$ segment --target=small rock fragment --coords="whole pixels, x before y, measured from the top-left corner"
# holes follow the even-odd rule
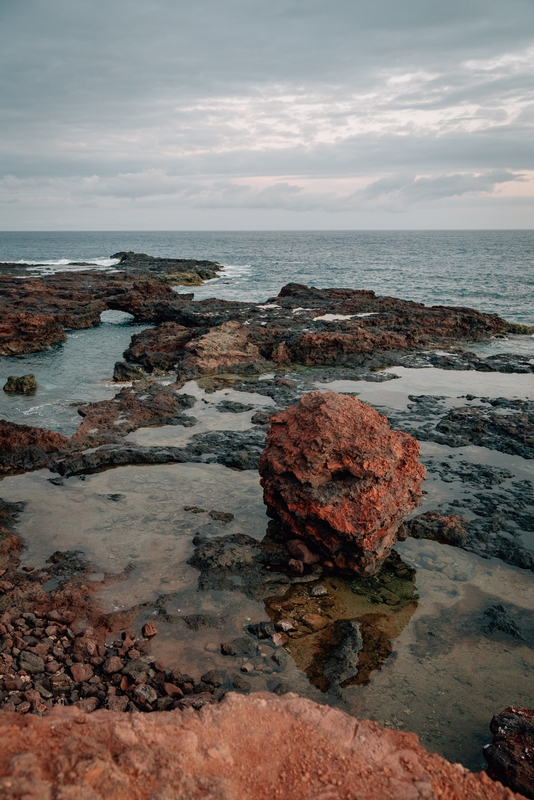
[[[142,631],[142,635],[146,638],[151,638],[157,634],[157,628],[153,622],[149,621],[143,625]]]

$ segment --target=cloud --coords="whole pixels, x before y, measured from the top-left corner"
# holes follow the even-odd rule
[[[353,192],[311,190],[301,185],[287,181],[275,181],[261,187],[227,180],[207,181],[184,180],[181,176],[168,175],[158,169],[140,173],[120,174],[107,179],[95,175],[87,179],[29,179],[21,180],[9,175],[0,181],[0,203],[15,202],[28,205],[45,202],[51,206],[69,204],[111,208],[131,203],[150,205],[170,204],[177,208],[184,207],[207,210],[230,209],[284,210],[301,213],[320,210],[329,214],[354,211],[367,211],[399,213],[418,206],[467,195],[484,195],[491,197],[498,185],[526,181],[523,175],[507,171],[493,171],[478,175],[470,173],[431,176],[395,175],[380,178]]]
[[[534,169],[533,129],[534,125],[534,4],[529,0],[509,0],[504,15],[502,0],[454,0],[441,4],[420,0],[331,0],[273,0],[268,4],[254,0],[202,0],[190,5],[170,0],[56,0],[50,4],[35,0],[0,4],[0,92],[2,99],[2,125],[0,131],[0,174],[13,175],[25,200],[42,204],[44,215],[48,204],[169,202],[204,208],[300,209],[342,213],[363,203],[392,211],[450,199],[492,194],[502,181],[497,176]],[[367,195],[303,189],[306,180],[336,177],[360,178],[368,183]],[[386,192],[382,180],[398,181],[399,188]],[[269,186],[257,187],[254,179],[269,177]]]

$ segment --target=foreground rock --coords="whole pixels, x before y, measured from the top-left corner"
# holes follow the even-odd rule
[[[493,718],[491,724],[491,730],[493,734],[493,742],[484,749],[484,755],[488,764],[488,772],[496,780],[502,781],[506,785],[528,798],[534,798],[534,710],[521,708],[509,707]]]
[[[396,541],[398,528],[408,514],[419,502],[425,470],[418,462],[419,446],[411,436],[391,430],[385,419],[369,406],[349,396],[330,393],[313,392],[303,396],[299,403],[272,417],[265,450],[258,464],[269,516],[280,520],[287,533],[303,539],[341,571],[373,574],[389,554]]]
[[[101,710],[89,716],[76,709],[58,709],[43,718],[22,719],[19,715],[5,714],[0,717],[0,790],[5,800],[63,798],[71,800],[110,798],[117,800],[166,800],[172,798],[204,798],[269,800],[277,796],[299,800],[312,798],[380,800],[395,798],[450,798],[456,800],[505,800],[516,796],[483,773],[474,774],[422,749],[415,735],[386,730],[374,722],[358,721],[341,712],[292,695],[279,698],[258,694],[247,698],[231,693],[218,705],[205,708],[200,715],[192,711],[130,716]]]

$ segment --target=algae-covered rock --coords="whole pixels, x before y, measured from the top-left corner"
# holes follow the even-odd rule
[[[31,374],[20,376],[9,376],[6,383],[3,388],[4,392],[15,394],[29,394],[35,392],[38,385],[34,375]]]

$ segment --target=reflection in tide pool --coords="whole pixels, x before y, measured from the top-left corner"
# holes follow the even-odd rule
[[[196,542],[243,534],[259,541],[265,537],[267,523],[258,476],[254,471],[236,472],[217,465],[173,465],[123,467],[52,486],[45,471],[3,479],[0,493],[5,500],[28,502],[18,528],[27,545],[24,561],[41,567],[54,550],[80,549],[93,564],[92,582],[104,586],[95,596],[102,612],[138,608],[137,629],[148,619],[157,619],[158,634],[153,641],[154,656],[198,678],[209,669],[218,668],[247,680],[253,690],[292,690],[325,703],[341,706],[356,716],[369,717],[387,725],[417,732],[426,747],[474,769],[482,766],[481,746],[488,740],[488,724],[493,714],[510,704],[531,706],[534,671],[534,599],[531,573],[432,542],[409,540],[396,546],[398,556],[388,580],[397,594],[401,590],[390,582],[401,576],[415,580],[413,597],[395,607],[385,594],[372,600],[342,579],[325,577],[312,583],[277,585],[269,589],[265,603],[248,595],[236,581],[235,590],[198,589],[199,571],[189,564]],[[322,632],[288,639],[283,649],[248,635],[247,625],[281,616],[273,608],[283,602],[295,619],[299,609],[320,608],[327,625]],[[359,681],[332,671],[331,653],[340,643],[340,622],[360,619],[364,647],[361,656],[378,655]],[[502,604],[521,632],[519,637],[498,629],[486,611]],[[240,638],[248,640],[250,652],[222,655],[220,645]],[[312,599],[311,588],[322,584],[328,593],[317,600]],[[234,516],[224,523],[208,514],[214,510]],[[329,674],[330,686],[322,685],[316,670]],[[103,579],[112,571],[122,579],[111,584]],[[440,483],[443,496],[450,490],[446,483]],[[435,479],[432,492],[439,492],[440,482]],[[240,670],[245,663],[251,666],[246,674]]]

